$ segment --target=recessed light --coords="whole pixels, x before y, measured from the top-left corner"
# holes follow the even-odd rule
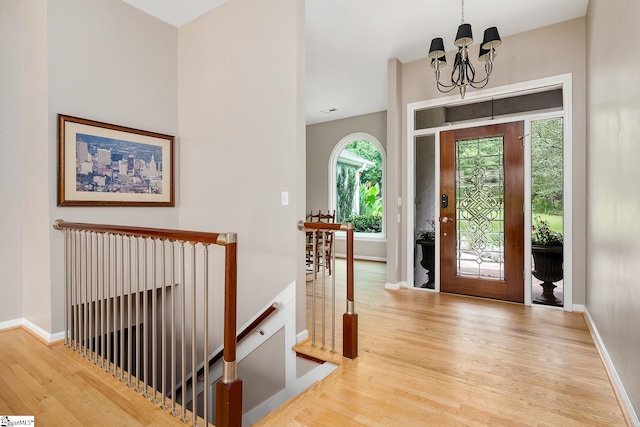
[[[329,113],[338,111],[337,108],[331,108],[329,109],[321,110],[322,113]]]

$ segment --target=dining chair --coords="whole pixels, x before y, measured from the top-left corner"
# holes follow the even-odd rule
[[[316,272],[319,272],[321,266],[324,265],[328,270],[330,276],[332,273],[332,264],[331,262],[332,256],[334,232],[330,231],[324,232],[318,231],[315,232],[316,240],[316,251],[315,256]],[[335,210],[324,213],[321,210],[315,215],[312,210],[308,217],[309,222],[314,222],[335,223]],[[314,232],[307,232],[307,265],[312,264],[313,254],[313,238]]]

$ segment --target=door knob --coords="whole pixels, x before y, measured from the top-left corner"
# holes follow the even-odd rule
[[[441,220],[441,222],[445,223],[451,220],[451,219],[445,216],[446,217],[442,217]]]

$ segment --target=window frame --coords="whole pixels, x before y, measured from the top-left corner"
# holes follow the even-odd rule
[[[328,206],[330,211],[336,209],[337,211],[336,194],[336,184],[337,162],[341,153],[347,146],[353,142],[361,140],[365,140],[375,146],[381,156],[381,161],[382,177],[381,181],[382,205],[382,231],[379,233],[368,233],[358,232],[354,233],[354,238],[358,240],[363,240],[378,241],[386,239],[386,209],[385,205],[386,173],[386,154],[383,146],[377,138],[369,133],[361,132],[354,132],[342,138],[334,147],[329,158],[328,167]],[[344,236],[345,232],[337,232],[335,236],[340,237]]]

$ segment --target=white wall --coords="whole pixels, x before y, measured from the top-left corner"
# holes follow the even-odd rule
[[[55,333],[63,330],[63,234],[52,229],[52,222],[58,218],[74,221],[178,228],[178,208],[91,208],[57,207],[57,117],[59,113],[173,135],[178,133],[178,31],[173,27],[159,21],[122,2],[107,0],[31,0],[25,3],[25,71],[24,75],[25,123],[23,178],[25,194],[24,209],[23,257],[24,269],[22,316],[44,330]]]
[[[46,331],[52,331],[51,313],[50,264],[49,237],[51,226],[49,222],[49,190],[50,170],[54,168],[55,162],[51,163],[47,127],[47,46],[46,33],[47,27],[46,0],[33,0],[24,2],[23,30],[25,63],[24,68],[24,141],[23,186],[25,195],[23,209],[23,287],[22,316]]]
[[[0,147],[4,161],[0,173],[0,256],[0,271],[2,275],[0,281],[0,322],[21,318],[22,282],[22,247],[23,186],[22,181],[24,157],[23,136],[23,110],[22,85],[23,79],[22,0],[1,0],[0,5],[0,76]]]
[[[181,145],[180,228],[210,231],[234,231],[238,233],[238,324],[243,324],[288,285],[297,281],[304,304],[304,235],[295,227],[304,214],[305,194],[299,183],[304,181],[304,164],[298,161],[304,154],[304,108],[301,85],[304,80],[304,57],[301,53],[304,3],[300,0],[233,0],[179,28],[179,100]],[[289,192],[289,206],[280,205],[282,191]]]
[[[640,335],[637,327],[640,323],[640,222],[638,218],[640,211],[640,179],[638,135],[640,131],[640,83],[637,78],[638,56],[629,54],[629,41],[637,39],[637,18],[640,14],[640,3],[635,0],[622,0],[614,2],[590,0],[587,16],[588,76],[588,184],[587,211],[588,215],[587,242],[587,308],[597,328],[637,415],[640,414],[640,376],[638,368],[638,356],[640,352]]]
[[[296,230],[297,219],[304,216],[304,106],[304,8],[301,0],[234,1],[180,29],[181,57],[178,57],[178,30],[124,3],[107,0],[32,0],[23,3],[25,58],[24,75],[24,161],[17,162],[15,182],[29,195],[18,208],[24,211],[23,264],[16,262],[4,275],[17,281],[23,274],[23,286],[14,290],[13,300],[23,293],[23,307],[9,315],[25,317],[47,332],[63,330],[62,234],[52,229],[54,219],[163,227],[238,232],[241,244],[239,274],[240,292],[253,297],[242,302],[238,322],[245,321],[284,287],[296,281],[301,282],[301,302],[304,302],[304,236]],[[56,206],[57,117],[60,113],[169,134],[178,135],[178,120],[184,130],[176,144],[177,208],[85,208]],[[281,191],[289,191],[289,206],[280,206]],[[6,70],[20,76],[20,70],[10,68]],[[6,27],[12,34],[21,28]],[[179,115],[178,90],[182,95]],[[304,330],[304,311],[299,316]],[[178,81],[179,65],[183,78]]]

